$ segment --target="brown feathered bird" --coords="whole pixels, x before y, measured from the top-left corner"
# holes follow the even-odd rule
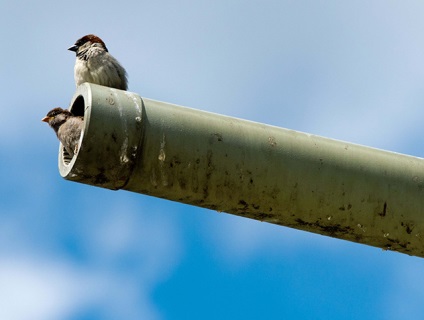
[[[70,111],[60,108],[54,108],[43,118],[41,120],[48,123],[55,132],[58,138],[68,153],[72,157],[78,152],[80,135],[83,127],[83,117],[73,115]]]
[[[67,49],[76,53],[76,61],[74,69],[74,75],[76,86],[78,86],[83,83],[87,82],[123,90],[127,90],[128,86],[127,81],[127,73],[120,63],[111,55],[102,39],[93,34],[89,34],[77,40],[75,44]]]

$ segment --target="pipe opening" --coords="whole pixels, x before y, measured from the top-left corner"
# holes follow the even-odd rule
[[[83,117],[82,131],[78,143],[78,149],[72,158],[61,145],[59,152],[58,161],[60,174],[66,179],[114,190],[122,188],[127,182],[137,160],[137,152],[141,142],[142,125],[141,121],[142,113],[142,99],[134,93],[88,83],[82,83],[77,89],[67,109],[75,116]]]

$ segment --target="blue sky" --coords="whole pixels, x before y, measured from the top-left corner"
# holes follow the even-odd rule
[[[105,41],[110,51],[128,70],[129,90],[149,98],[416,156],[424,156],[422,145],[422,120],[424,116],[424,2],[384,0],[335,1],[124,1],[113,3],[75,0],[64,3],[42,0],[36,2],[4,1],[0,3],[2,117],[0,147],[0,318],[13,320],[86,319],[417,319],[424,317],[424,263],[423,259],[181,204],[123,191],[110,191],[63,180],[57,171],[58,143],[53,131],[39,120],[54,106],[67,107],[75,90],[73,79],[74,54],[66,50],[81,36],[93,32]]]

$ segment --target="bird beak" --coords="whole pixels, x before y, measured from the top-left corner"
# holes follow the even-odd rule
[[[78,50],[78,46],[76,45],[72,45],[74,46],[69,47],[68,50],[76,52]]]
[[[51,117],[46,116],[40,120],[44,122],[49,122],[50,118]]]

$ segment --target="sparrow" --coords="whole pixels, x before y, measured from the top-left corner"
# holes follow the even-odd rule
[[[68,153],[72,158],[78,151],[78,145],[83,125],[83,117],[73,115],[70,111],[59,108],[55,108],[50,111],[47,114],[41,121],[46,122],[51,126],[55,132],[58,138]]]
[[[127,74],[125,70],[117,60],[111,55],[102,39],[92,34],[84,36],[76,41],[68,50],[76,52],[76,61],[74,69],[74,74],[75,82],[77,87],[82,83],[87,82],[123,90],[127,90],[128,86],[127,81]]]

